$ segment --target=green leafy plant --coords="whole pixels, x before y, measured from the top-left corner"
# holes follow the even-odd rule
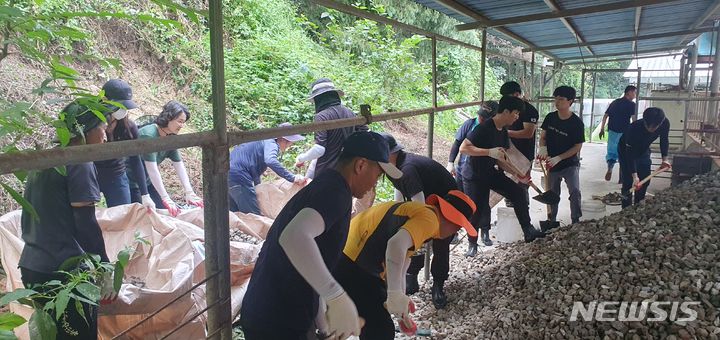
[[[56,327],[58,323],[66,329],[70,330],[70,326],[63,318],[68,308],[73,308],[84,317],[84,312],[82,303],[97,306],[101,297],[101,285],[104,276],[111,273],[113,277],[113,288],[116,292],[120,290],[125,270],[136,247],[128,246],[118,253],[117,260],[113,263],[100,262],[100,256],[92,254],[86,254],[68,259],[62,264],[58,273],[65,274],[66,281],[52,280],[45,283],[7,293],[0,298],[0,307],[15,301],[33,308],[34,312],[28,322],[31,339],[55,340],[56,336]],[[11,339],[16,339],[12,330],[26,322],[24,318],[12,312],[0,313],[0,340]],[[134,245],[141,244],[150,244],[136,232]],[[70,305],[71,300],[75,302]]]

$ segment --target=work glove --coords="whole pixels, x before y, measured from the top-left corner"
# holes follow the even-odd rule
[[[542,160],[546,160],[548,157],[547,148],[546,146],[543,146],[539,147],[538,153],[536,157],[537,159]]]
[[[156,208],[156,206],[149,194],[145,194],[147,195],[142,195],[141,198],[142,205],[146,208],[148,212],[150,212]]]
[[[179,215],[180,211],[180,209],[175,203],[169,196],[166,196],[161,198],[162,203],[165,209],[167,209],[169,213],[172,217],[175,217]]]
[[[402,318],[398,322],[400,330],[407,336],[415,336],[417,332],[417,326],[413,319],[408,315],[407,315]],[[410,313],[415,313],[415,305],[411,300],[408,308]]]
[[[114,302],[117,298],[118,292],[114,290],[113,271],[107,271],[102,273],[101,279],[102,281],[100,286],[101,290],[100,294],[100,299],[99,303],[102,305],[106,305]]]
[[[455,168],[455,166],[453,162],[448,162],[446,168],[446,170],[454,176],[456,175]]]
[[[187,204],[203,208],[204,206],[203,200],[197,195],[192,191],[187,191],[189,192],[185,192],[185,199]]]
[[[501,147],[497,147],[495,148],[489,149],[489,156],[497,160],[506,160],[506,155],[507,157],[505,150]]]
[[[635,190],[636,191],[640,190],[641,186],[639,183],[640,181],[637,175],[637,173],[633,173],[632,175],[633,181],[633,187]]]
[[[599,138],[602,139],[604,138],[605,133],[604,129],[605,131],[604,127],[601,127],[599,134]]]
[[[556,156],[551,158],[547,161],[548,166],[551,168],[555,167],[555,166],[563,160],[560,156]]]
[[[518,181],[523,184],[525,185],[529,185],[532,181],[531,177],[529,174],[524,176],[518,177]]]
[[[389,313],[394,315],[398,318],[402,318],[409,315],[412,303],[412,301],[403,291],[397,290],[392,290],[387,292],[387,299],[385,303],[385,307]]]
[[[359,336],[361,331],[360,319],[355,305],[345,291],[341,295],[327,301],[327,310],[325,314],[327,319],[327,334],[330,335],[330,339],[345,339],[351,336]]]
[[[671,169],[671,164],[668,162],[664,160],[663,160],[660,166],[660,169]]]
[[[301,175],[294,175],[294,179],[293,183],[297,185],[303,186],[307,184],[307,178]]]

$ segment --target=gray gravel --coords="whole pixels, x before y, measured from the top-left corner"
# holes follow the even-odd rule
[[[545,239],[530,244],[518,243],[484,248],[482,253],[472,259],[463,258],[466,240],[451,255],[451,277],[445,286],[450,302],[446,310],[436,310],[430,302],[429,283],[424,283],[421,291],[413,297],[419,310],[413,315],[420,328],[432,329],[432,339],[514,339],[569,338],[636,339],[655,338],[678,339],[718,339],[720,335],[720,219],[720,171],[691,180],[648,199],[641,204],[597,221],[593,220],[558,229]],[[694,322],[648,321],[631,322],[569,321],[574,301],[699,301],[700,305],[692,308],[699,314]]]

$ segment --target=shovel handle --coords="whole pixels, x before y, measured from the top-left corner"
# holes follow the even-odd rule
[[[661,167],[650,174],[639,182],[638,183],[637,185],[632,187],[630,190],[631,193],[635,191],[636,186],[641,186],[648,182],[652,178],[661,173],[667,170],[669,168],[665,168]]]

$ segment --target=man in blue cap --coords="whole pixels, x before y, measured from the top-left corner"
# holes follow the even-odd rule
[[[350,221],[352,197],[359,197],[375,186],[380,175],[384,173],[393,178],[401,178],[402,172],[389,162],[389,147],[383,137],[373,132],[356,132],[346,139],[334,168],[321,172],[312,182],[302,189],[286,204],[269,230],[255,266],[241,309],[241,323],[246,339],[307,339],[307,333],[313,330],[313,321],[318,317],[327,327],[325,332],[341,339],[360,334],[360,320],[354,303],[329,272],[340,259],[347,238]],[[318,315],[318,307],[325,307],[326,313]]]

